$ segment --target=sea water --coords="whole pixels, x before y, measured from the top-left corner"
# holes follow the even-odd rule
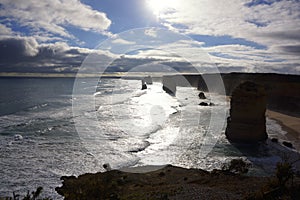
[[[208,103],[212,102],[215,106],[198,106],[200,102],[196,88],[188,87],[177,87],[176,95],[172,96],[163,91],[161,82],[155,82],[145,90],[141,90],[141,80],[111,79],[101,79],[97,85],[93,85],[88,78],[79,80],[84,90],[91,91],[93,102],[91,107],[88,101],[79,105],[80,112],[74,112],[74,101],[76,97],[72,96],[74,79],[68,78],[1,78],[0,83],[1,89],[0,108],[0,196],[12,196],[12,192],[23,194],[40,186],[44,188],[43,196],[49,196],[55,199],[62,198],[55,192],[55,188],[61,184],[60,176],[80,175],[84,173],[104,171],[102,164],[109,163],[113,169],[121,169],[125,167],[152,165],[164,165],[169,164],[189,168],[202,168],[208,170],[221,167],[224,162],[237,157],[242,157],[255,164],[254,173],[269,173],[271,169],[280,158],[266,146],[262,147],[235,147],[226,140],[224,133],[229,107],[225,97],[214,93],[206,93],[208,99],[202,100]],[[267,119],[267,129],[274,135],[283,130],[275,121]],[[217,132],[211,133],[209,129],[217,123],[221,129]]]

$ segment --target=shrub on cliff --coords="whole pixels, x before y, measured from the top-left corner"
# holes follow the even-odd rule
[[[296,174],[293,168],[294,163],[300,161],[298,160],[297,160],[293,162],[289,161],[288,156],[284,155],[282,161],[277,163],[276,167],[275,176],[273,179],[271,179],[269,183],[263,187],[262,187],[260,191],[247,197],[246,199],[249,200],[263,200],[272,199],[276,200],[283,199],[300,199],[300,187],[299,180],[299,178],[295,185],[293,181],[293,180]]]
[[[232,160],[228,163],[223,164],[222,169],[224,171],[232,172],[233,173],[244,174],[248,172],[250,165],[251,164],[246,162],[242,159],[234,159]]]
[[[287,182],[292,179],[293,179],[294,175],[295,174],[291,163],[287,161],[282,161],[284,162],[278,162],[276,168],[276,176],[278,180],[278,184],[280,188],[281,188],[285,187]]]

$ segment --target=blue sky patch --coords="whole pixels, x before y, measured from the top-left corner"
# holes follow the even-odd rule
[[[282,0],[252,0],[251,2],[244,4],[249,7],[265,4],[263,5],[272,5],[273,3],[281,1]]]

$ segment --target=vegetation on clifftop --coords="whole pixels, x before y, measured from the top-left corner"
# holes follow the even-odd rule
[[[249,164],[240,159],[236,159],[225,165],[223,170],[214,170],[210,172],[198,169],[186,169],[172,166],[168,166],[155,172],[150,172],[141,174],[137,173],[130,173],[114,170],[103,173],[89,174],[85,174],[78,177],[62,177],[63,182],[63,186],[55,189],[59,194],[64,196],[66,200],[71,199],[128,199],[132,200],[151,199],[200,199],[234,199],[300,199],[300,177],[296,176],[290,162],[284,161],[278,163],[276,174],[272,177],[251,177],[243,175],[248,171]]]

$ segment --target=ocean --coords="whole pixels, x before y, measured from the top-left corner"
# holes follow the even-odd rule
[[[268,144],[261,146],[234,146],[227,141],[224,134],[229,107],[226,97],[213,93],[206,93],[207,99],[202,101],[215,104],[211,106],[198,106],[200,102],[197,89],[190,87],[177,87],[176,96],[171,96],[162,90],[162,85],[159,81],[152,84],[145,90],[141,90],[141,81],[137,80],[102,78],[96,85],[88,78],[76,80],[81,83],[83,92],[73,96],[73,89],[74,79],[70,78],[1,78],[0,116],[0,197],[11,196],[13,191],[23,195],[41,185],[44,189],[43,195],[55,199],[63,198],[55,192],[55,188],[61,184],[60,176],[80,175],[84,173],[104,171],[102,165],[108,162],[113,169],[122,169],[128,167],[149,165],[162,166],[168,164],[189,168],[202,168],[208,170],[221,167],[223,163],[233,158],[242,157],[254,164],[249,174],[260,175],[269,175],[281,157]],[[267,130],[269,135],[286,134],[274,120],[267,119]]]

